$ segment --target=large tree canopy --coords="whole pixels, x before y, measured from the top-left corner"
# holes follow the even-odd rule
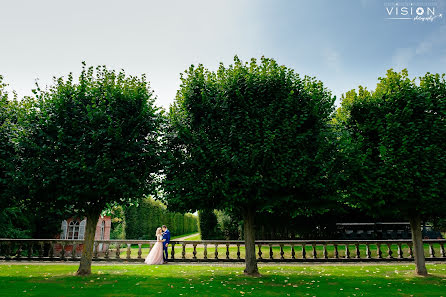
[[[150,191],[161,163],[160,151],[160,143],[162,116],[154,104],[154,99],[144,76],[140,77],[127,76],[123,71],[118,72],[107,70],[105,66],[85,68],[85,63],[79,79],[76,83],[70,73],[67,78],[57,78],[48,90],[37,89],[24,125],[26,130],[20,140],[22,182],[29,188],[30,198],[37,204],[69,209],[78,215],[87,217],[87,222],[84,248],[78,274],[88,274],[91,270],[91,260],[96,223],[101,212],[108,203],[119,202],[123,203]]]
[[[385,78],[381,78],[374,93],[360,87],[360,92],[350,91],[337,114],[338,121],[349,133],[343,133],[344,144],[343,151],[348,155],[349,162],[345,168],[346,187],[348,194],[349,202],[369,210],[371,214],[394,213],[407,217],[411,223],[413,242],[418,274],[426,274],[421,234],[420,219],[444,214],[446,206],[446,84],[444,75],[432,74],[428,73],[418,80],[409,79],[406,69],[399,73],[389,69]]]
[[[7,85],[3,81],[3,76],[0,75],[0,202],[1,200],[0,211],[10,205],[12,196],[11,185],[13,180],[15,151],[14,146],[12,141],[16,123],[17,106],[17,102],[11,99],[8,92],[6,90]]]
[[[168,155],[164,183],[165,197],[170,207],[187,211],[202,209],[228,209],[241,213],[244,219],[246,250],[246,274],[258,274],[254,246],[254,215],[257,210],[268,211],[286,207],[291,214],[320,208],[334,191],[329,177],[329,168],[334,156],[327,138],[329,117],[333,110],[334,99],[320,81],[306,76],[302,78],[291,69],[279,65],[272,59],[262,58],[259,64],[254,58],[250,63],[243,63],[236,57],[233,65],[226,67],[221,64],[217,72],[208,71],[203,65],[190,67],[181,78],[182,82],[174,103],[170,109],[167,141]]]

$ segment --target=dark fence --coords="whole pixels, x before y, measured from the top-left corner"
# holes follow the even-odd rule
[[[378,261],[413,261],[412,240],[277,240],[261,241],[256,241],[256,249],[257,259],[262,262],[343,262]],[[0,260],[16,261],[21,260],[54,261],[78,261],[82,250],[83,240],[15,239],[0,239]],[[245,253],[244,241],[232,241],[204,240],[202,241],[171,241],[169,247],[169,261],[182,262],[243,262]],[[94,243],[93,261],[115,261],[142,262],[152,248],[156,241],[148,240],[102,240]],[[424,241],[425,256],[427,261],[446,261],[445,248],[446,239],[430,239]]]

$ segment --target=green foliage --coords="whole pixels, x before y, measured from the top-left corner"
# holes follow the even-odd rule
[[[67,209],[79,216],[89,214],[93,217],[97,215],[110,203],[116,202],[125,203],[131,199],[153,190],[155,174],[160,168],[160,142],[162,116],[158,108],[154,107],[154,98],[144,75],[140,78],[126,75],[122,70],[118,73],[109,70],[104,66],[86,68],[84,63],[79,82],[75,82],[71,73],[65,78],[55,78],[52,86],[48,90],[35,89],[36,99],[30,99],[30,107],[23,122],[23,132],[19,140],[21,182],[24,187],[30,190],[29,195],[34,204],[59,209]]]
[[[113,206],[110,213],[111,217],[111,226],[110,239],[124,239],[126,238],[125,233],[125,215],[123,207],[119,205],[114,205],[116,206]]]
[[[16,133],[17,113],[18,104],[16,100],[11,100],[9,94],[6,90],[7,84],[3,83],[3,78],[0,74],[0,202],[1,200],[0,210],[11,206],[14,202],[14,194],[12,185],[14,180],[15,162],[15,149],[13,140]]]
[[[201,65],[197,67],[191,66],[181,78],[182,82],[174,104],[170,107],[169,120],[170,128],[167,138],[168,157],[165,172],[164,190],[170,207],[187,211],[202,209],[233,209],[241,213],[241,209],[252,208],[263,210],[271,210],[278,207],[285,207],[291,212],[313,211],[326,204],[328,198],[334,191],[329,176],[329,167],[334,157],[333,149],[327,142],[329,117],[332,112],[334,99],[321,82],[309,77],[302,78],[292,70],[278,64],[272,59],[262,58],[259,64],[254,58],[250,63],[243,63],[236,57],[233,65],[226,67],[221,64],[217,72],[211,72]]]
[[[154,239],[156,228],[166,225],[173,236],[196,232],[198,231],[198,218],[191,214],[183,214],[167,211],[166,206],[150,197],[145,197],[137,205],[133,205],[125,208],[125,233],[127,239]]]
[[[216,216],[217,220],[218,227],[222,235],[221,239],[232,240],[239,240],[243,237],[241,237],[242,224],[242,220],[234,214],[227,211],[223,211],[215,210],[214,212]]]
[[[428,73],[417,80],[409,79],[407,71],[397,72],[389,70],[385,78],[380,78],[375,92],[362,91],[358,94],[353,90],[348,93],[351,100],[342,103],[340,114],[350,115],[339,120],[347,132],[343,134],[342,150],[348,157],[348,162],[345,167],[345,183],[343,187],[348,189],[350,203],[369,209],[371,213],[380,214],[387,212],[399,213],[405,216],[420,214],[424,217],[443,216],[446,209],[446,150],[446,86],[445,75],[433,74]]]
[[[198,212],[199,216],[199,231],[201,235],[201,239],[204,240],[219,240],[224,239],[222,234],[219,228],[217,220],[217,216],[213,210],[208,210],[204,209],[206,210],[201,210]]]
[[[0,209],[0,238],[31,238],[31,231],[29,225],[30,221],[28,217],[23,215],[21,209],[17,207],[9,207],[7,208]]]

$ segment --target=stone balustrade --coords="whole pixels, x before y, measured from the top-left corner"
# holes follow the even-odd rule
[[[257,259],[261,262],[345,262],[368,261],[413,261],[412,240],[258,240],[256,244]],[[21,260],[54,261],[78,261],[82,250],[83,240],[35,239],[0,239],[0,260],[16,261]],[[169,261],[182,262],[244,262],[244,241],[205,240],[201,241],[178,241],[172,240],[169,246]],[[156,242],[151,240],[95,240],[93,256],[93,261],[115,261],[142,262]],[[426,261],[446,261],[445,247],[446,239],[430,239],[424,241]]]

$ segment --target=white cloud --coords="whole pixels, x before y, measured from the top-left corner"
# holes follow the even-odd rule
[[[412,60],[419,56],[425,56],[429,55],[434,51],[438,49],[443,49],[446,45],[446,26],[442,26],[438,28],[440,29],[434,31],[426,37],[414,47],[396,48],[392,56],[392,66],[397,69],[402,69],[408,67]]]
[[[400,70],[406,68],[408,68],[410,61],[412,60],[416,53],[414,49],[410,48],[397,48],[394,53],[392,57],[392,65],[396,70]]]
[[[325,62],[328,67],[337,72],[341,72],[342,67],[341,66],[341,58],[340,53],[336,50],[332,48],[324,48],[322,52],[322,55]]]
[[[430,41],[422,41],[417,47],[415,51],[416,54],[419,55],[425,54],[430,52],[432,48],[432,42]]]

